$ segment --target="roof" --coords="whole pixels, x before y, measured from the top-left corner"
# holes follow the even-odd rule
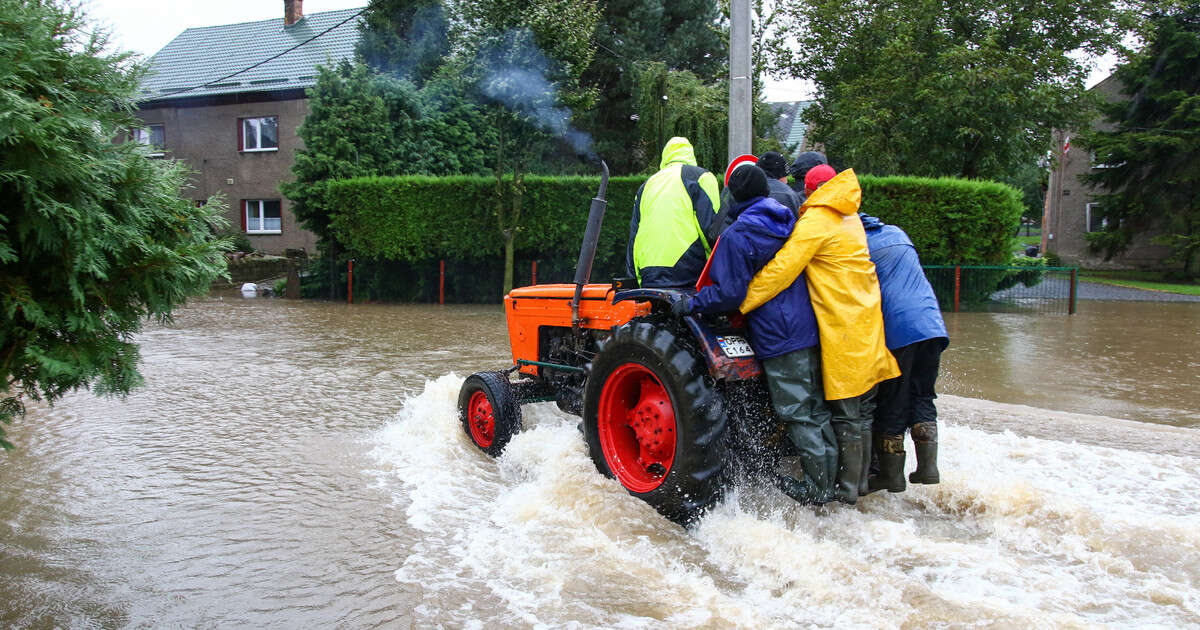
[[[807,129],[807,125],[801,120],[801,113],[816,101],[794,101],[792,102],[778,102],[769,104],[780,113],[777,125],[774,131],[776,135],[783,143],[785,148],[794,145],[799,149],[803,147]]]
[[[363,10],[354,8],[310,14],[286,28],[283,17],[250,22],[186,29],[150,59],[148,76],[142,83],[140,96],[145,100],[179,99],[213,95],[304,88],[314,85],[317,66],[332,64],[352,57],[359,35],[356,16]]]

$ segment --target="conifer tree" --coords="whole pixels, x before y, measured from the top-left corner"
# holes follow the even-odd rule
[[[149,158],[145,148],[134,142],[113,142],[139,125],[133,113],[140,74],[127,54],[108,54],[105,35],[91,30],[75,7],[59,0],[3,0],[0,11],[0,423],[23,414],[25,401],[53,402],[72,390],[89,387],[102,394],[124,394],[143,381],[137,370],[139,356],[134,337],[147,318],[169,321],[173,309],[188,297],[205,293],[212,281],[226,270],[222,250],[229,246],[213,234],[226,227],[220,202],[199,205],[179,195],[188,175],[180,163]],[[12,447],[0,429],[0,447]]]
[[[1105,193],[1096,196],[1106,229],[1088,234],[1090,244],[1110,257],[1126,249],[1135,234],[1149,230],[1163,230],[1156,240],[1173,248],[1173,260],[1181,264],[1185,274],[1200,278],[1200,71],[1200,6],[1193,4],[1180,9],[1154,16],[1149,44],[1114,72],[1127,98],[1100,105],[1112,130],[1094,130],[1081,136],[1082,144],[1094,153],[1096,163],[1104,166],[1095,169],[1084,179]]]

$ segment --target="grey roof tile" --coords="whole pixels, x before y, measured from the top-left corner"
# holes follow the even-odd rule
[[[151,58],[149,72],[141,87],[141,96],[145,101],[186,98],[211,95],[311,87],[315,83],[316,67],[351,58],[359,36],[357,28],[359,8],[315,13],[286,28],[282,18],[187,29]],[[238,72],[288,50],[331,28],[328,32],[277,58],[242,72]]]

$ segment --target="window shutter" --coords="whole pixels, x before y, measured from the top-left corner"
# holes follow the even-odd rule
[[[247,220],[248,202],[245,200],[241,200],[241,229],[244,234],[247,230]]]
[[[244,151],[243,125],[243,121],[240,117],[235,120],[237,128],[237,151]],[[245,219],[243,214],[243,224]],[[244,230],[244,224],[243,227]]]

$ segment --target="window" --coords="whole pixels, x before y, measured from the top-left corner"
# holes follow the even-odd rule
[[[273,116],[266,117],[248,118],[240,119],[239,132],[239,151],[278,151],[278,116]]]
[[[143,128],[134,129],[132,132],[132,140],[150,148],[152,156],[160,156],[164,155],[165,139],[164,125],[158,124],[153,124]]]
[[[1095,232],[1102,231],[1107,225],[1107,220],[1100,215],[1099,203],[1088,203],[1085,208],[1087,232]]]
[[[282,223],[281,218],[281,203],[279,199],[273,200],[243,200],[243,227],[245,232],[249,234],[281,234]]]

